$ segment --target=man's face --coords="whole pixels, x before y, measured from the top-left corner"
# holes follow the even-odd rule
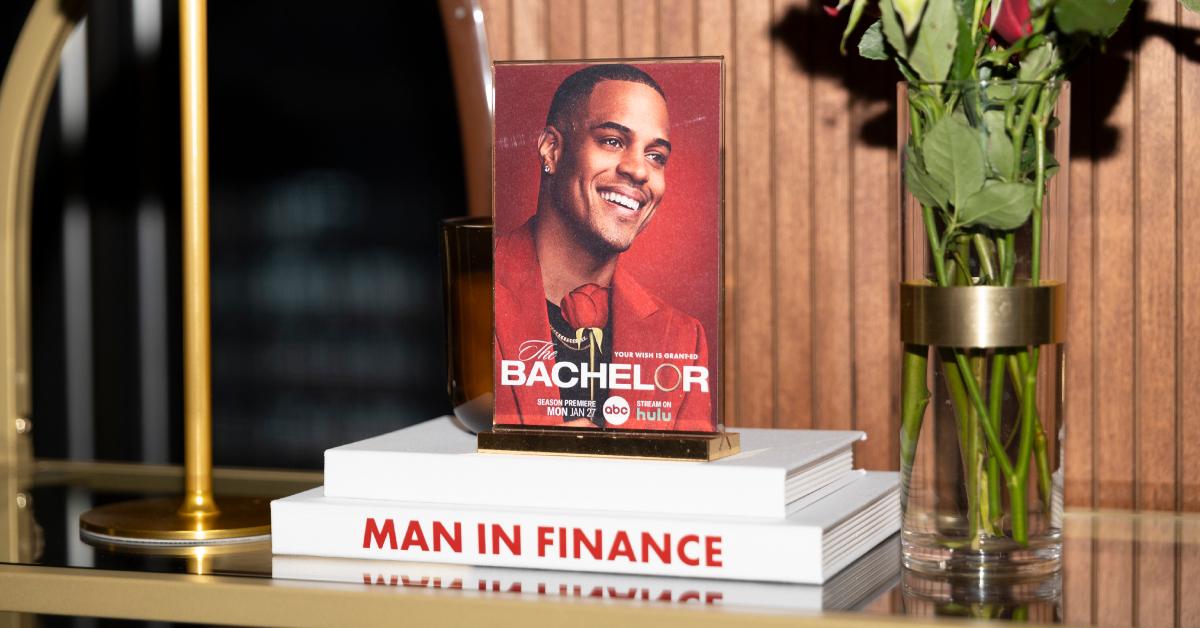
[[[575,113],[573,128],[563,130],[563,147],[557,170],[553,176],[555,203],[559,211],[589,239],[588,244],[608,252],[624,252],[650,220],[665,193],[665,170],[671,149],[668,139],[668,114],[664,98],[651,87],[640,83],[610,80],[596,84],[585,108]]]

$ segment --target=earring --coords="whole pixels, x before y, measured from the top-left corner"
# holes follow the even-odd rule
[[[543,166],[543,171],[548,174],[551,172],[551,167],[548,163]]]

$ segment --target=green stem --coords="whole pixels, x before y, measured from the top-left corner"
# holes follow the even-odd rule
[[[980,264],[981,270],[986,281],[990,284],[994,283],[998,278],[991,254],[987,249],[987,240],[983,234],[976,233],[972,235],[972,242],[976,251]]]
[[[989,421],[988,414],[977,412],[974,406],[968,406],[967,430],[965,445],[965,455],[963,459],[966,469],[968,504],[968,519],[973,548],[978,549],[982,548],[982,535],[987,523],[985,516],[987,500],[985,492],[988,486],[985,474],[984,452],[981,447],[980,428],[982,422]],[[966,374],[978,387],[985,377],[985,362],[982,356],[969,357],[971,370]]]
[[[1042,217],[1045,188],[1045,143],[1046,119],[1039,117],[1035,126],[1036,158],[1037,163],[1035,181],[1034,205],[1031,219],[1032,223],[1031,262],[1031,284],[1035,286],[1039,285],[1041,277],[1041,251],[1042,229]]]
[[[1012,481],[1015,477],[1015,471],[1003,448],[996,431],[992,427],[990,422],[984,421],[983,425],[988,444],[1000,467],[1002,472],[1011,485]],[[972,378],[962,378],[966,386],[968,395],[980,416],[987,415],[987,409],[981,397],[977,386]],[[955,350],[955,357],[960,371],[969,372],[969,367],[965,355]]]
[[[923,219],[930,244],[935,270],[937,283],[941,286],[948,286],[948,279],[945,267],[943,246],[937,234],[935,220],[932,208],[923,204],[922,203]]]
[[[1026,97],[1020,108],[1015,129],[1012,136],[1014,152],[1014,166],[1013,171],[1018,177],[1022,174],[1021,161],[1026,133],[1030,119],[1034,111],[1036,101],[1040,95],[1040,89],[1034,87]]]
[[[1036,378],[1028,371],[1024,371],[1020,408],[1021,412],[1020,439],[1015,474],[1010,486],[1010,503],[1012,511],[1012,529],[1014,541],[1022,545],[1028,545],[1028,522],[1026,488],[1028,483],[1028,472],[1033,443],[1034,425],[1036,418]]]
[[[1052,506],[1052,478],[1048,460],[1047,439],[1040,421],[1035,418],[1034,453],[1038,470],[1039,486],[1045,513],[1049,516]]]
[[[964,381],[963,373],[970,373],[961,369],[955,359],[958,350],[950,348],[938,348],[938,353],[942,362],[943,376],[947,390],[951,398],[958,435],[958,440],[964,473],[969,473],[968,455],[966,447],[970,422],[969,412],[970,404]]]
[[[1005,369],[1006,355],[996,350],[991,369],[991,381],[989,394],[990,414],[988,419],[991,423],[993,429],[999,433],[1001,422],[1002,399],[1005,377]],[[1001,481],[998,462],[994,456],[989,456],[987,460],[988,507],[989,515],[993,528],[998,527],[998,523],[1002,516]]]
[[[900,447],[901,461],[901,478],[908,486],[924,415],[931,394],[927,388],[928,346],[905,344],[902,371],[902,417]]]

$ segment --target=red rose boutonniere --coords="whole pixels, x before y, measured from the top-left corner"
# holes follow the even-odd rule
[[[602,329],[607,325],[609,314],[609,289],[590,283],[576,288],[564,297],[560,305],[564,318],[581,337],[579,330],[588,329]]]
[[[595,353],[598,349],[603,354],[603,329],[607,324],[609,316],[609,289],[590,283],[577,288],[564,297],[560,305],[563,316],[576,333],[576,340],[582,344],[585,332],[589,334],[589,366],[595,370]],[[592,399],[594,399],[594,388],[590,390]]]

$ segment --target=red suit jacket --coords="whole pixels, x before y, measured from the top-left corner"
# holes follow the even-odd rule
[[[496,316],[494,366],[496,375],[495,420],[496,424],[563,425],[563,416],[548,416],[545,407],[537,404],[538,398],[558,398],[558,390],[540,384],[528,386],[500,386],[501,360],[518,360],[518,350],[522,343],[531,340],[551,341],[546,300],[534,244],[532,219],[521,227],[496,239],[494,259]],[[688,365],[709,366],[705,332],[698,320],[668,305],[649,293],[618,265],[613,278],[610,310],[614,339],[604,343],[608,361],[641,366],[641,380],[653,383],[655,369],[665,362],[681,367]],[[610,390],[610,396],[620,395],[628,401],[630,417],[620,429],[675,430],[712,432],[716,429],[711,400],[718,384],[716,374],[710,368],[707,393],[694,386],[685,394],[682,384],[673,390]],[[691,360],[625,357],[614,356],[634,352],[696,354],[698,358]],[[658,408],[671,413],[670,420],[642,420],[637,415],[639,409],[651,413]],[[674,369],[664,369],[663,384],[669,386],[676,381]],[[670,406],[639,407],[637,401],[670,401]],[[555,365],[553,358],[541,360],[549,370]],[[534,360],[526,361],[527,372]]]

